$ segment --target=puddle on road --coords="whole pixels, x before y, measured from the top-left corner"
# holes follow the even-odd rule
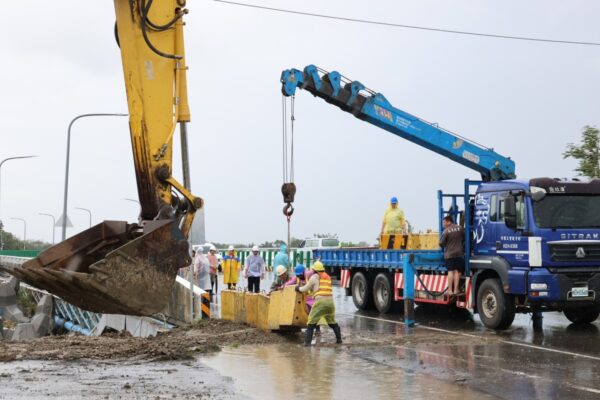
[[[431,376],[386,366],[360,358],[355,357],[342,348],[320,347],[306,348],[296,345],[271,345],[256,347],[243,346],[236,348],[226,348],[221,352],[203,359],[203,363],[227,377],[232,378],[236,389],[242,394],[254,399],[279,399],[283,398],[306,399],[318,398],[327,399],[389,399],[408,398],[417,400],[422,399],[429,399],[442,395],[448,400],[490,399],[495,398],[458,383],[447,382]]]

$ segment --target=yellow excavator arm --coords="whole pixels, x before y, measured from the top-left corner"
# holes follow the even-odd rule
[[[187,238],[196,210],[202,207],[202,200],[189,192],[189,174],[185,186],[172,177],[173,137],[179,124],[181,128],[183,141],[190,116],[187,95],[183,29],[183,18],[187,11],[184,0],[115,0],[117,41],[120,45],[128,105],[131,139],[141,211],[138,223],[131,224],[120,221],[105,221],[46,250],[37,257],[9,271],[23,281],[50,292],[81,308],[95,312],[140,315],[151,315],[162,311],[168,303],[178,269],[191,263]]]

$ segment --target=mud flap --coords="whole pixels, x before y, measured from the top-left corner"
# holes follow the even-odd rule
[[[143,228],[135,224],[131,224],[121,221],[106,221],[74,236],[44,251],[36,258],[28,261],[21,266],[5,270],[28,284],[47,291],[83,309],[99,313],[138,315],[149,316],[162,311],[168,303],[178,269],[187,266],[191,263],[187,241],[174,221],[170,220],[145,221]]]

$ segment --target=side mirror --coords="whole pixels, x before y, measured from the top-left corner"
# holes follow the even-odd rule
[[[505,225],[509,228],[513,229],[513,230],[517,228],[516,200],[514,196],[509,196],[504,199],[504,219]]]

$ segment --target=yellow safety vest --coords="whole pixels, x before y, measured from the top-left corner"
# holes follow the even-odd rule
[[[319,287],[317,291],[314,295],[315,297],[324,296],[332,296],[332,282],[330,277],[327,273],[323,272],[319,272],[321,273],[318,273],[319,279]]]

